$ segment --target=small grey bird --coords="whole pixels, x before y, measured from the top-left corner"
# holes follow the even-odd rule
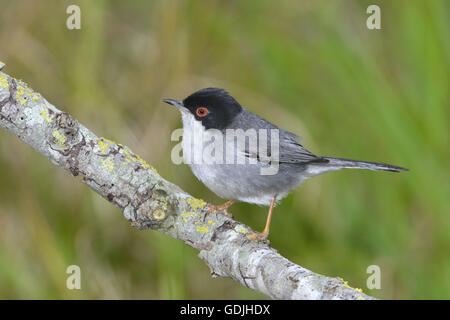
[[[275,203],[301,184],[304,180],[323,173],[348,168],[392,171],[390,172],[408,171],[408,169],[388,164],[353,160],[314,155],[300,144],[298,136],[282,129],[251,112],[242,106],[230,95],[225,90],[217,88],[206,88],[193,93],[183,100],[164,99],[163,101],[178,108],[181,112],[183,125],[183,135],[182,146],[184,159],[190,158],[188,162],[195,176],[219,197],[230,200],[219,206],[211,206],[210,212],[214,210],[227,214],[227,208],[236,201],[240,201],[269,206],[269,210],[265,227],[262,232],[253,234],[254,239],[267,239],[272,214]],[[219,154],[217,147],[211,154],[216,157],[215,162],[205,161],[196,162],[191,160],[192,153],[205,153],[214,139],[222,142],[223,152]],[[240,144],[225,138],[230,131],[239,139],[243,132],[260,132],[267,133],[267,137],[256,135],[256,146],[252,146],[250,137],[244,137],[245,142]],[[270,166],[277,165],[275,174],[262,174],[262,169]],[[239,155],[247,159],[244,163],[237,161]],[[222,133],[223,137],[218,137],[217,133]]]

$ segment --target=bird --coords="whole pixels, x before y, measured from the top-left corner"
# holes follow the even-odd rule
[[[182,148],[183,158],[189,165],[194,175],[208,188],[220,197],[227,200],[224,204],[216,206],[210,205],[210,211],[219,212],[229,215],[227,209],[237,201],[245,202],[269,207],[265,227],[262,232],[252,232],[249,238],[263,241],[268,239],[271,220],[275,205],[290,192],[299,186],[305,180],[321,174],[346,168],[376,170],[396,172],[409,171],[405,168],[384,163],[371,162],[315,155],[300,144],[300,137],[277,126],[245,108],[224,89],[211,87],[198,90],[182,100],[164,99],[163,102],[176,107],[181,113],[183,128]],[[210,154],[209,161],[203,161],[202,155]],[[196,156],[200,154],[200,161],[194,161]],[[269,171],[273,168],[272,172],[262,174],[264,170]],[[212,142],[216,142],[215,148],[211,147]],[[235,143],[240,139],[241,143]]]

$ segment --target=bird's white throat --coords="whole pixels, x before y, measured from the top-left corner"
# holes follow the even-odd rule
[[[182,142],[183,158],[184,163],[189,164],[203,164],[212,165],[235,164],[241,165],[245,164],[257,166],[260,170],[260,175],[273,175],[277,173],[279,168],[279,133],[277,129],[268,130],[264,129],[257,130],[253,129],[244,130],[242,129],[226,129],[225,132],[217,129],[206,129],[202,122],[196,119],[189,111],[181,109],[183,125],[183,138]]]

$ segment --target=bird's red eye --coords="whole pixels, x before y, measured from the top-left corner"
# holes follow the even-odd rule
[[[208,113],[208,109],[205,107],[198,107],[196,110],[196,112],[197,116],[201,117],[205,117]]]

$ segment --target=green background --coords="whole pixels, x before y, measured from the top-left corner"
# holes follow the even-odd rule
[[[374,297],[399,299],[450,298],[450,150],[449,146],[450,60],[450,1],[355,1],[60,1],[10,1],[0,0],[0,60],[7,64],[5,72],[23,80],[59,108],[68,112],[97,134],[129,146],[155,167],[161,175],[195,196],[217,204],[222,202],[197,180],[186,165],[175,166],[170,160],[170,152],[175,143],[170,141],[171,132],[182,125],[178,111],[160,102],[164,98],[180,99],[200,88],[214,86],[225,88],[250,110],[303,137],[303,145],[316,154],[390,163],[410,168],[412,172],[398,173],[345,170],[310,179],[289,195],[275,210],[270,237],[272,246],[292,261],[321,274],[340,277]],[[152,231],[139,231],[131,228],[118,209],[8,133],[0,130],[0,298],[127,298],[171,299],[266,298],[229,279],[212,279],[206,265],[196,256],[197,251],[176,240]],[[263,229],[267,208],[241,203],[231,207],[235,218],[258,230]],[[66,268],[73,264],[81,266],[82,290],[66,290]],[[81,30],[68,30],[66,9],[69,4],[79,4],[82,14]],[[377,3],[381,8],[381,30],[368,30],[366,7]],[[378,265],[381,269],[381,290],[369,290],[366,286],[368,265]]]

